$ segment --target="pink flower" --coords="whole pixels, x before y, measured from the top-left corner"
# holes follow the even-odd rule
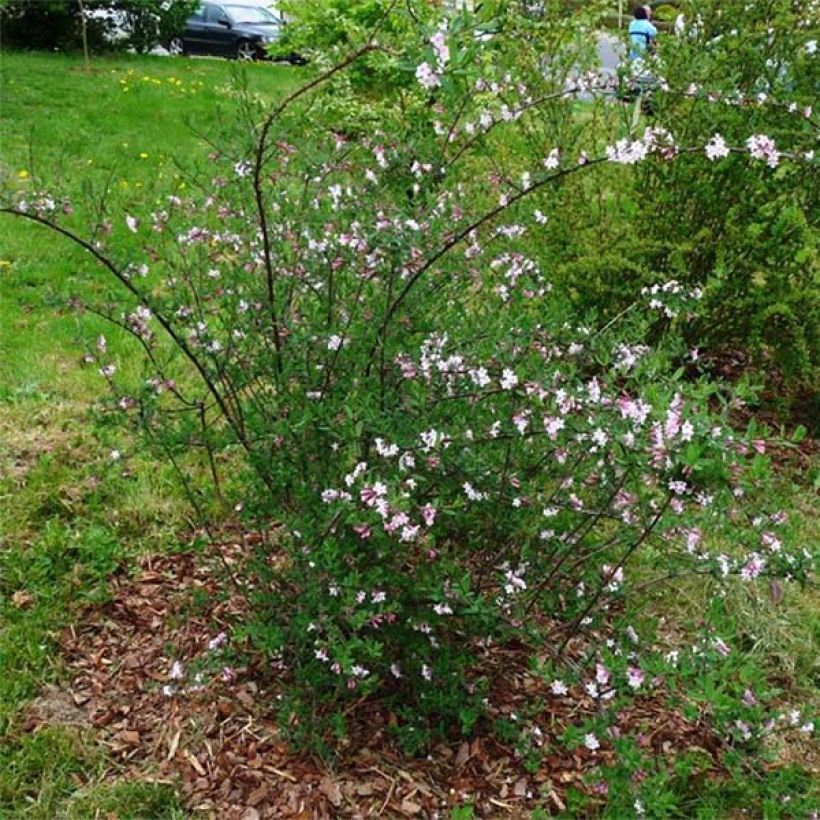
[[[712,161],[728,156],[730,152],[730,150],[722,136],[716,133],[705,145],[705,152],[708,159]]]
[[[558,168],[560,164],[560,156],[558,148],[553,148],[543,162],[544,167],[549,170],[553,170]]]
[[[430,90],[439,86],[440,84],[440,78],[428,63],[424,62],[417,67],[416,72],[416,78],[423,87]]]
[[[627,681],[629,686],[634,689],[640,688],[645,678],[644,672],[639,668],[634,666],[630,666],[627,675]]]
[[[552,681],[550,688],[553,695],[558,696],[562,696],[567,694],[568,688],[564,682],[558,679]]]
[[[775,168],[779,164],[780,154],[776,147],[775,142],[772,138],[762,134],[759,134],[750,136],[746,143],[749,153],[753,158],[766,161],[767,165],[771,168]]]
[[[681,422],[681,415],[683,407],[683,400],[681,394],[675,394],[668,410],[664,427],[664,433],[667,439],[672,439],[680,432]]]
[[[500,380],[500,385],[503,390],[511,390],[517,386],[518,382],[518,378],[515,372],[509,368],[505,368],[502,373],[502,377]]]
[[[429,40],[436,54],[439,68],[443,68],[450,60],[450,51],[446,41],[445,33],[443,31],[439,31]]]
[[[766,563],[766,560],[756,553],[752,553],[747,562],[741,570],[741,577],[745,580],[753,580],[759,576],[765,567]]]
[[[720,638],[715,638],[713,642],[713,646],[719,654],[725,657],[729,655],[731,651],[729,646]]]
[[[375,505],[378,499],[386,494],[386,486],[378,482],[376,484],[365,486],[360,493],[360,498],[363,503],[368,506],[371,507]]]
[[[214,651],[226,642],[227,636],[225,632],[221,632],[209,641],[208,647],[209,651]]]
[[[416,539],[420,529],[420,525],[405,525],[402,529],[400,536],[400,540],[403,542],[410,542]]]

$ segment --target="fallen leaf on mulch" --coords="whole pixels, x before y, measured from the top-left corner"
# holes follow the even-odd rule
[[[320,784],[319,789],[328,799],[334,806],[338,807],[342,802],[343,797],[339,786],[329,778],[325,777]]]
[[[454,764],[457,769],[462,769],[470,757],[470,744],[466,741],[460,744],[459,750],[456,756]]]

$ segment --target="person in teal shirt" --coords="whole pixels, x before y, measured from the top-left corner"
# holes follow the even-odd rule
[[[634,18],[630,23],[628,30],[630,44],[629,59],[633,61],[642,58],[647,54],[653,52],[658,30],[650,21],[651,11],[648,6],[637,6],[634,11]]]

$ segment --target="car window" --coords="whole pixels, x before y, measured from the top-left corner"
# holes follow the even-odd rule
[[[221,7],[212,5],[207,5],[204,7],[205,13],[205,22],[212,24],[216,24],[221,19],[226,19],[226,15],[224,11]]]
[[[205,11],[204,7],[199,7],[189,18],[188,22],[203,22],[204,20]]]
[[[280,22],[278,18],[265,8],[226,4],[224,8],[231,20],[237,23],[270,24],[278,25]]]

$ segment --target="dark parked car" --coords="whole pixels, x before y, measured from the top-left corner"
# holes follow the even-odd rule
[[[195,54],[205,54],[229,57],[245,60],[262,59],[267,57],[266,46],[278,39],[283,24],[283,20],[265,8],[228,2],[224,3],[206,3],[188,20],[184,32],[169,39],[167,48],[172,55]]]

